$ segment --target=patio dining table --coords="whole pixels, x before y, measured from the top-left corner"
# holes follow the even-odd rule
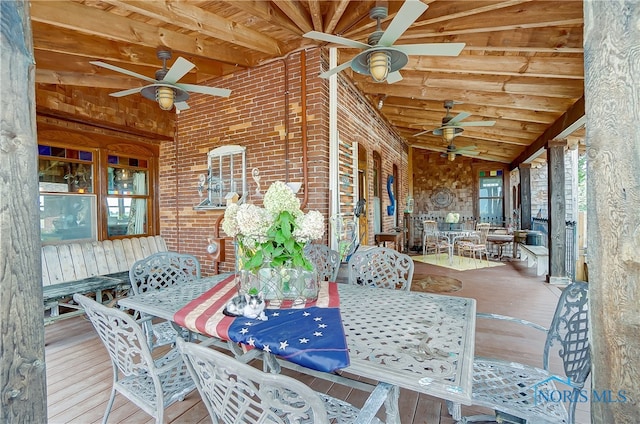
[[[339,296],[339,308],[348,349],[349,365],[339,371],[339,376],[356,376],[352,379],[344,379],[339,382],[358,387],[359,381],[363,378],[430,395],[449,401],[449,405],[471,404],[475,330],[476,303],[474,299],[462,297],[374,288],[369,288],[337,283],[326,283],[335,285]],[[169,288],[128,297],[118,301],[120,306],[140,311],[153,316],[171,321],[179,310],[196,298],[228,278],[228,273],[196,280]],[[399,422],[399,412],[397,408],[399,390],[394,390],[386,404],[387,422]],[[293,369],[319,377],[335,381],[335,373],[323,373],[298,367]],[[265,352],[265,362],[269,360],[275,363],[275,355]],[[451,410],[455,420],[457,413]]]
[[[438,234],[442,236],[447,237],[449,245],[449,264],[451,265],[453,262],[453,258],[454,254],[455,244],[457,240],[466,238],[471,236],[475,231],[452,229],[446,229],[444,230],[439,230]]]

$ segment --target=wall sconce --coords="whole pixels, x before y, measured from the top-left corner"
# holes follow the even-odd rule
[[[173,89],[169,87],[165,86],[161,86],[156,88],[156,100],[162,110],[171,110],[174,104],[175,93]]]

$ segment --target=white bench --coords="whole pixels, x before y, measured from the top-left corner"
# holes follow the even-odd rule
[[[540,246],[520,244],[521,254],[522,259],[527,259],[527,266],[530,267],[536,264],[536,275],[539,276],[548,273],[549,259],[549,252],[546,246]]]
[[[43,298],[45,314],[45,326],[58,320],[83,314],[83,310],[77,305],[70,303],[74,293],[94,295],[96,300],[103,303],[112,301],[118,292],[127,291],[131,288],[128,273],[133,263],[154,253],[167,251],[166,243],[161,236],[142,237],[81,243],[46,245],[42,247],[42,272]],[[65,311],[61,312],[63,306]]]

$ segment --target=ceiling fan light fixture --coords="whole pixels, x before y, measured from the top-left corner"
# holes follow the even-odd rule
[[[452,152],[449,152],[447,155],[447,159],[450,161],[454,161],[456,157],[456,153]]]
[[[457,136],[461,134],[464,130],[463,128],[454,126],[444,126],[433,130],[433,134],[438,136],[442,136],[443,140],[449,143]]]
[[[384,82],[389,74],[390,62],[390,56],[385,50],[379,50],[372,53],[368,56],[369,66],[369,72],[375,82]]]
[[[156,100],[162,110],[172,110],[174,103],[175,94],[174,90],[170,87],[165,86],[161,86],[156,88]]]

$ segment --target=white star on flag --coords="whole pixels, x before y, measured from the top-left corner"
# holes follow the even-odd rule
[[[248,344],[253,347],[255,346],[255,339],[253,339],[252,337],[248,340]]]
[[[312,334],[315,336],[319,336],[317,337],[323,336],[322,332],[317,331]]]
[[[328,326],[325,324],[319,324],[318,327],[321,328],[325,328]]]
[[[287,348],[288,344],[288,342],[286,341],[282,341],[284,342],[280,342],[280,350],[285,350]]]
[[[306,311],[303,313],[303,317],[304,315],[305,317],[310,315],[310,313]]]
[[[264,351],[270,353],[271,351],[271,350],[269,346],[270,345],[263,345],[265,346],[261,349]]]
[[[248,328],[244,327],[246,328],[242,328],[240,332],[242,333],[240,334],[245,334],[249,332]]]
[[[299,339],[299,343],[303,344],[307,344],[309,341],[309,339],[305,338],[301,338],[303,339]]]
[[[313,321],[322,321],[322,317],[317,317],[313,319],[315,320]]]

